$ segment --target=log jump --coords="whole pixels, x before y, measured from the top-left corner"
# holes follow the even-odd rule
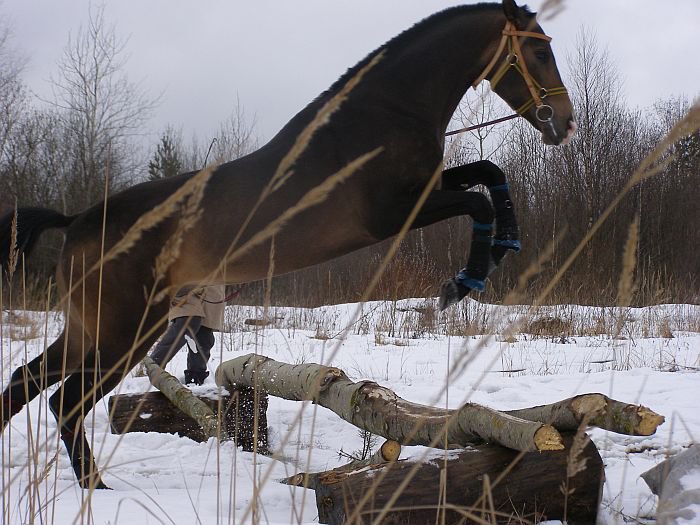
[[[524,523],[563,518],[570,524],[595,523],[604,480],[604,467],[598,450],[585,433],[587,427],[594,426],[627,435],[651,435],[665,419],[646,407],[621,402],[598,393],[584,394],[547,405],[502,412],[470,402],[457,409],[445,409],[408,402],[389,389],[370,381],[353,382],[341,369],[314,364],[290,365],[259,355],[251,354],[221,363],[215,374],[216,384],[232,393],[217,400],[196,396],[153,362],[145,361],[150,380],[161,392],[114,396],[110,400],[113,432],[156,431],[176,433],[202,441],[210,438],[233,439],[245,450],[267,452],[267,394],[296,401],[310,400],[329,409],[356,427],[388,439],[372,457],[324,472],[298,473],[280,482],[314,490],[320,523],[434,523],[437,515],[443,516],[446,523],[509,523],[516,519]],[[403,446],[422,445],[436,449],[429,458],[398,459]]]
[[[446,450],[443,461],[401,460],[391,454],[383,458],[381,453],[371,461],[317,473],[300,473],[281,482],[315,490],[320,523],[434,523],[441,511],[447,523],[511,523],[514,518],[524,523],[552,519],[565,519],[569,523],[595,523],[604,480],[603,464],[597,449],[584,432],[586,427],[595,426],[627,435],[651,435],[665,419],[648,408],[611,399],[601,393],[584,394],[551,404],[517,410],[497,411],[471,402],[457,409],[444,409],[417,404],[403,399],[387,388],[370,381],[353,382],[338,368],[313,364],[291,365],[258,355],[251,354],[221,363],[215,374],[216,384],[229,388],[254,387],[275,396],[297,401],[310,400],[333,411],[345,420],[361,429],[388,438],[389,450],[400,451],[402,446],[421,445]]]

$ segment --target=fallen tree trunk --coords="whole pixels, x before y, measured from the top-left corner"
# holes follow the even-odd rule
[[[281,363],[259,355],[250,354],[220,364],[215,375],[217,384],[224,387],[257,386],[272,395],[292,400],[311,400],[335,412],[342,418],[359,428],[406,445],[420,445],[453,448],[484,440],[500,444],[515,450],[561,450],[563,446],[560,435],[552,426],[517,418],[489,408],[470,403],[457,410],[450,410],[421,405],[404,400],[388,389],[369,381],[356,383],[348,379],[342,370],[314,364],[292,365]]]
[[[320,523],[339,525],[345,523],[373,523],[383,512],[381,523],[423,525],[438,523],[450,523],[534,523],[544,520],[561,520],[571,524],[595,524],[604,478],[603,464],[595,445],[589,440],[581,440],[582,446],[573,444],[574,438],[569,435],[564,437],[568,450],[553,451],[546,454],[531,452],[520,455],[515,451],[494,445],[479,445],[460,450],[434,454],[428,459],[401,461],[370,466],[351,472],[330,471],[315,474],[308,486],[315,490]],[[397,488],[408,475],[414,477],[388,509],[387,505],[394,499]]]
[[[460,447],[484,440],[519,451],[540,450],[558,450],[564,447],[556,429],[575,431],[582,423],[599,426],[618,433],[648,435],[653,433],[665,418],[644,407],[615,401],[601,394],[585,394],[553,404],[530,408],[501,412],[470,403],[456,410],[441,409],[409,402],[396,395],[393,391],[369,381],[353,383],[341,369],[314,364],[290,365],[258,355],[251,354],[221,363],[215,374],[217,384],[228,387],[257,386],[272,395],[292,400],[310,400],[335,412],[342,418],[359,428],[406,445],[420,445],[448,448]]]

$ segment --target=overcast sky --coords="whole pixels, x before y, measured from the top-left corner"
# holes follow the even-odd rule
[[[354,64],[397,33],[436,11],[465,2],[440,0],[121,0],[107,3],[105,15],[120,36],[128,38],[129,61],[126,68],[130,79],[161,99],[152,123],[153,132],[160,132],[168,123],[182,129],[187,138],[193,131],[206,138],[231,111],[238,97],[247,114],[256,118],[258,136],[268,140],[286,121]],[[656,99],[685,94],[692,100],[700,94],[700,60],[697,55],[700,26],[700,0],[566,0],[564,10],[553,20],[540,22],[551,37],[561,72],[566,72],[567,53],[573,50],[577,34],[584,25],[595,32],[600,45],[607,48],[623,79],[625,96],[631,106],[649,107]],[[56,72],[56,63],[72,32],[74,36],[87,19],[88,0],[5,0],[0,3],[0,15],[14,31],[14,45],[29,58],[24,79],[34,92],[46,96],[49,91],[47,79]],[[528,5],[537,11],[543,0],[532,0]]]

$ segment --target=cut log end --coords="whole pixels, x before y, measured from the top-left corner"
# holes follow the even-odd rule
[[[585,394],[574,398],[571,402],[571,409],[579,420],[585,420],[591,424],[611,431],[628,435],[639,435],[644,436],[653,435],[659,426],[664,423],[665,418],[646,407],[639,405],[632,405],[611,399],[602,394]]]
[[[557,430],[550,425],[542,425],[535,433],[533,440],[536,450],[541,451],[563,450],[565,447],[561,436]]]
[[[401,452],[401,446],[399,442],[394,440],[388,440],[381,446],[380,451],[381,455],[384,461],[388,462],[392,462],[398,460]]]
[[[639,421],[635,430],[637,435],[646,436],[653,435],[659,426],[665,422],[664,416],[658,414],[643,406],[639,406],[637,412]]]

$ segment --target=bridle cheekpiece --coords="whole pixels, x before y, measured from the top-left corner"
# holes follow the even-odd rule
[[[501,65],[492,76],[490,80],[491,89],[495,89],[496,85],[511,68],[515,68],[524,80],[531,95],[531,99],[515,110],[518,114],[522,115],[534,105],[536,109],[536,117],[539,122],[550,123],[554,115],[554,109],[549,105],[544,103],[544,99],[551,96],[568,94],[566,88],[562,86],[553,88],[543,88],[530,74],[520,46],[519,37],[530,38],[535,38],[549,42],[551,41],[551,37],[541,33],[517,30],[514,24],[508,20],[502,32],[502,37],[497,50],[493,57],[482,73],[472,84],[474,88],[486,78],[495,66],[507,43],[508,51]]]

